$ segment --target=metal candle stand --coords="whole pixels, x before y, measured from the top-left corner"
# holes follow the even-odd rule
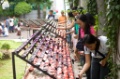
[[[64,74],[63,76],[65,77],[68,79],[74,79],[73,69],[72,71],[71,69],[71,65],[72,67],[70,57],[68,50],[68,48],[66,48],[66,41],[64,36],[61,36],[61,34],[56,28],[57,25],[52,21],[47,21],[45,25],[40,28],[40,30],[35,33],[34,34],[29,40],[26,41],[28,42],[23,43],[20,47],[13,52],[12,53],[12,59],[13,75],[13,79],[16,79],[16,71],[15,60],[15,56],[16,56],[28,63],[32,66],[37,69],[43,73],[47,75],[53,79],[60,79],[62,76],[61,74],[61,76],[57,77],[60,73]],[[55,69],[57,73],[58,74],[54,75],[49,73],[49,65],[50,67],[55,66]],[[43,57],[46,55],[49,61],[51,58],[52,60],[55,59],[54,62],[55,62],[54,65],[51,63],[46,63],[48,66],[45,66],[46,59],[45,61],[45,59],[47,58]],[[61,71],[62,68],[62,70],[66,69],[70,69],[71,71],[71,73],[68,72],[70,71],[64,72],[66,71]],[[40,63],[34,63],[35,58],[39,59],[40,61],[36,60]],[[58,37],[60,38],[56,41],[52,39],[53,38],[55,38]],[[23,49],[24,51],[24,53],[20,54]],[[51,38],[50,40],[48,35],[51,35]],[[39,50],[41,52],[39,56],[38,54]],[[44,63],[44,66],[40,65],[43,63]],[[67,78],[68,77],[66,76],[70,76],[70,78]],[[54,51],[54,53],[50,53],[52,52]],[[62,52],[64,53],[59,53]],[[30,58],[29,56],[30,54]],[[64,66],[66,67],[63,67]],[[67,74],[69,75],[66,75]]]

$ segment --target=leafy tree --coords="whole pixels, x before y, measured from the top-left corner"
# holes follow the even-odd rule
[[[111,68],[111,73],[109,74],[111,79],[120,79],[120,74],[119,76],[120,68],[120,62],[119,64],[120,60],[120,43],[119,45],[120,41],[120,0],[107,0],[105,1],[106,7],[106,15],[107,21],[105,29],[106,35],[107,35],[110,47],[112,50],[112,55],[111,55],[112,57],[111,61],[113,62],[109,65]]]
[[[38,14],[38,18],[40,18],[40,8],[41,10],[40,5],[42,5],[44,7],[50,7],[52,3],[50,0],[25,0],[29,3],[35,3],[37,8]]]
[[[24,0],[7,0],[10,2],[15,2],[18,3],[16,2],[26,1]]]
[[[1,6],[4,2],[5,1],[7,0],[0,0],[0,4]]]
[[[0,7],[0,15],[2,15],[3,10],[1,5]]]
[[[30,12],[31,10],[31,5],[27,4],[29,3],[24,2],[20,2],[15,6],[14,11],[16,15],[22,15]]]
[[[68,0],[68,1],[70,4],[71,9],[73,6],[79,6],[79,0]]]
[[[97,4],[96,0],[88,0],[87,8],[89,13],[93,14],[91,15],[96,15],[97,13]]]

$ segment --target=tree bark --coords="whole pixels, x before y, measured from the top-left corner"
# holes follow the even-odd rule
[[[41,5],[37,4],[37,10],[38,8],[37,13],[38,13],[37,16],[38,14],[38,19],[40,19],[40,6]]]
[[[104,33],[103,30],[102,30],[104,26],[105,22],[106,24],[106,21],[105,10],[106,12],[105,7],[105,0],[96,0],[97,4],[98,16],[99,14],[98,18],[99,22],[99,26],[98,35],[105,35],[105,31]]]
[[[116,52],[118,52],[116,56],[113,57],[116,59],[117,66],[118,65],[120,65],[120,28],[119,28],[118,41],[118,45],[117,43],[118,47],[118,51]],[[118,72],[118,79],[120,79],[120,69]],[[117,59],[116,58],[117,56]]]
[[[88,0],[79,0],[79,5],[80,3],[79,7],[83,7],[86,11],[87,9],[87,4]]]

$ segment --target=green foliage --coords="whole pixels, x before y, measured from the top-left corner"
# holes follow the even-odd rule
[[[17,2],[24,1],[26,0],[7,0],[10,2]]]
[[[4,43],[1,48],[1,49],[5,50],[9,50],[10,49],[10,45],[8,43]]]
[[[10,45],[10,49],[14,49],[18,48],[21,44],[21,42],[17,42],[9,40],[0,40],[0,49],[4,43],[6,43]]]
[[[4,58],[3,57],[3,53],[1,51],[0,53],[0,59]]]
[[[3,59],[1,60],[6,59],[7,59],[11,57],[11,52],[10,51],[11,49],[15,49],[19,47],[21,44],[21,42],[16,42],[8,40],[7,41],[5,40],[0,40],[0,49],[1,47],[0,52],[0,59]],[[9,51],[9,49],[10,49],[10,50]]]
[[[74,4],[75,6],[79,6],[79,0],[74,0]]]
[[[48,0],[26,0],[26,2],[31,4],[33,9],[37,9],[39,7],[37,7],[39,4],[40,8],[40,9],[47,8],[47,7],[50,8],[52,4],[52,1]]]
[[[0,60],[0,79],[13,79],[12,68],[12,59],[8,59],[4,60]],[[26,62],[25,62],[19,58],[17,57],[15,57],[16,63],[16,73],[17,71],[16,79],[22,79],[24,75],[25,72]]]
[[[118,56],[120,51],[118,51],[118,47],[119,49],[118,44],[118,38],[119,34],[120,20],[120,13],[119,15],[120,9],[120,0],[106,0],[106,12],[107,10],[106,14],[107,20],[106,27],[104,29],[105,32],[107,33],[108,41],[109,44],[111,49],[112,49],[112,54],[113,52],[116,58],[116,60],[119,60],[119,56]],[[109,65],[111,69],[111,73],[109,74],[112,79],[117,79],[117,74],[118,76],[117,72],[119,69],[118,70],[118,65],[114,62],[112,61],[114,60],[111,60],[113,58],[111,58],[109,63],[111,62],[111,65]]]
[[[119,14],[120,10],[120,6],[119,3],[120,5],[120,0],[106,0],[107,10],[106,17],[107,15],[107,21],[106,25],[105,30],[109,39],[111,48],[112,48],[117,51],[116,48],[117,48],[118,40],[117,42],[118,38],[118,34],[120,25],[120,15]]]
[[[24,2],[20,2],[15,6],[14,11],[16,15],[22,15],[30,12],[31,11],[31,7],[28,3]]]
[[[119,71],[119,67],[114,61],[112,55],[108,61],[108,65],[110,69],[110,73],[107,75],[111,78],[109,79],[118,79],[118,75],[117,72]]]
[[[12,11],[9,7],[8,9],[4,10],[2,16],[13,16],[14,14],[13,9]]]
[[[0,51],[1,55],[1,59],[6,59],[10,58],[10,51],[9,53],[10,45],[8,43],[4,43],[1,48],[1,53]]]
[[[3,10],[1,5],[0,7],[0,15],[2,15]]]
[[[72,7],[71,5],[72,8],[74,4],[74,6],[79,6],[79,0],[68,0],[69,3],[72,3]]]
[[[95,20],[95,24],[94,28],[97,32],[99,28],[99,26],[98,15],[96,15],[94,16]]]
[[[92,15],[96,15],[97,13],[97,4],[96,0],[89,0],[87,6],[88,12],[92,14]]]

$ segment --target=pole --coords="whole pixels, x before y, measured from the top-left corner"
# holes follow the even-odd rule
[[[65,15],[66,17],[66,4],[65,0],[64,0],[64,5]],[[65,26],[67,28],[67,23],[66,21]],[[67,31],[67,29],[65,30]]]
[[[13,51],[12,54],[12,62],[13,74],[13,79],[16,79],[16,75],[15,62],[15,56]]]
[[[66,4],[65,0],[64,0],[64,5],[65,15],[66,17]],[[67,33],[67,21],[65,24],[66,31]],[[67,37],[67,35],[65,36]],[[67,38],[66,39],[67,42]]]

